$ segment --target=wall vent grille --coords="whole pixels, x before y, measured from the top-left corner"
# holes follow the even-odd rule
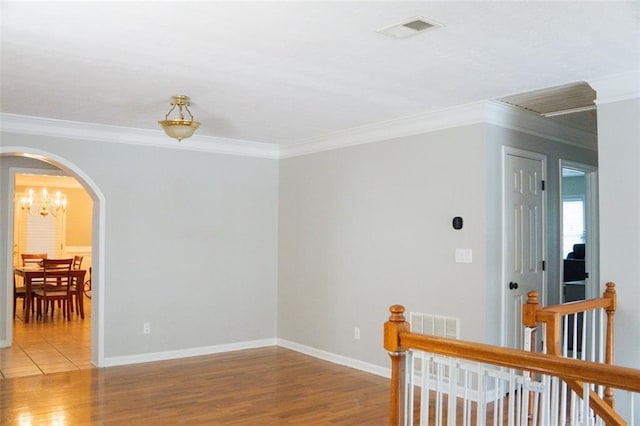
[[[459,319],[454,317],[450,317],[428,314],[410,312],[409,316],[410,320],[409,320],[412,332],[431,335],[441,337],[459,339]]]
[[[460,335],[459,330],[459,319],[454,317],[448,317],[436,315],[410,312],[409,317],[411,332],[424,334],[447,338],[459,339]],[[412,359],[414,374],[421,378],[427,362],[430,373],[427,380],[435,378],[435,365],[433,359],[429,359],[428,355],[424,352],[418,352],[413,355]],[[449,371],[438,371],[448,381],[449,375]]]

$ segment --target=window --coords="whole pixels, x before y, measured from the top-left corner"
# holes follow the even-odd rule
[[[563,257],[566,258],[567,254],[573,250],[573,245],[577,243],[585,243],[585,219],[584,198],[574,198],[572,199],[565,199],[563,202]]]

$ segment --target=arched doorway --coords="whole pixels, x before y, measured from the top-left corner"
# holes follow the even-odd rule
[[[0,147],[0,157],[25,157],[55,166],[80,182],[93,201],[92,249],[93,257],[91,314],[91,360],[92,364],[99,367],[104,366],[104,275],[105,231],[105,197],[97,185],[86,172],[76,165],[65,159],[53,153],[29,147],[14,146]],[[12,317],[13,291],[12,283],[13,265],[12,247],[13,241],[13,213],[14,183],[11,171],[5,170],[7,179],[2,179],[2,187],[0,193],[4,194],[0,202],[6,206],[5,215],[2,220],[2,225],[6,231],[6,242],[0,249],[0,260],[4,265],[5,274],[4,279],[0,280],[0,293],[4,296],[0,300],[4,301],[0,316],[0,347],[12,346],[13,338],[13,321]]]

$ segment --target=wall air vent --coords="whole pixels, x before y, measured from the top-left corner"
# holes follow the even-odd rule
[[[433,28],[441,27],[441,25],[418,16],[406,20],[396,24],[391,25],[378,29],[377,32],[386,35],[390,37],[399,39],[408,37],[419,34]]]

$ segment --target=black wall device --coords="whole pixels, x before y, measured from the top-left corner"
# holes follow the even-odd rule
[[[462,217],[454,217],[453,220],[453,228],[457,230],[458,230],[462,229],[463,225],[463,221]]]

